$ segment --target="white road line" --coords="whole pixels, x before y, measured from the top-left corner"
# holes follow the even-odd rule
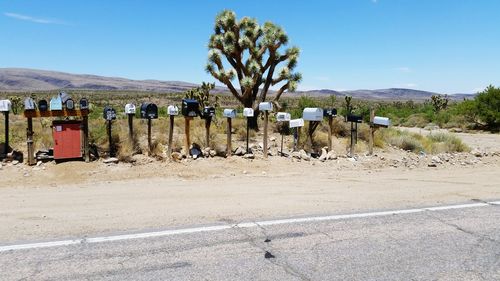
[[[96,243],[136,239],[141,239],[186,234],[190,234],[204,232],[211,232],[225,230],[233,228],[251,228],[261,226],[267,226],[310,222],[327,221],[341,220],[359,218],[380,217],[385,216],[418,213],[429,211],[433,212],[456,209],[475,208],[493,205],[500,205],[500,201],[492,201],[494,202],[475,203],[456,205],[450,205],[422,208],[407,209],[388,211],[338,215],[297,218],[251,222],[228,225],[220,225],[170,230],[129,234],[88,238],[55,241],[12,245],[0,246],[0,252],[3,252],[15,250],[32,249],[76,245],[86,243]]]

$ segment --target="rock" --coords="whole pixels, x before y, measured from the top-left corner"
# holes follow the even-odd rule
[[[292,151],[292,158],[300,159],[301,157],[299,152],[294,151],[293,153]]]
[[[234,151],[234,155],[241,156],[245,154],[246,152],[244,148],[240,146],[241,147],[239,147]]]
[[[434,163],[430,163],[432,164],[428,164],[428,167],[436,167],[438,166]]]
[[[443,162],[440,157],[436,156],[433,156],[431,159],[432,162],[438,164],[442,164]]]
[[[241,173],[245,174],[249,173],[245,170]]]
[[[14,160],[13,159],[12,164],[15,165],[19,164],[19,161],[18,160]]]
[[[338,157],[334,151],[332,150],[333,151],[329,151],[327,155],[327,160],[337,160],[338,158]]]
[[[211,157],[215,157],[217,154],[218,153],[214,150],[210,150],[209,152],[209,156]]]
[[[211,148],[207,147],[208,148],[204,148],[202,152],[203,152],[203,156],[205,157],[209,157],[210,155]]]
[[[272,138],[271,136],[269,140],[272,142],[276,141],[276,137],[272,136]]]
[[[42,161],[38,161],[36,165],[37,166],[41,166],[43,162]]]
[[[118,159],[114,157],[110,157],[110,158],[103,160],[103,163],[108,164],[115,164],[119,162],[119,160]]]
[[[243,158],[248,159],[254,159],[255,158],[254,154],[245,154],[244,153]]]
[[[320,158],[319,156],[319,161],[322,161],[323,162],[328,159],[328,153],[325,148],[322,148]]]
[[[171,158],[176,161],[181,161],[183,157],[183,155],[181,153],[177,152],[172,152],[171,154]]]
[[[484,153],[476,148],[477,149],[473,149],[470,153],[476,157],[483,157]]]
[[[305,150],[303,150],[303,149],[299,151],[300,157],[300,159],[307,161],[310,161],[311,157],[311,156],[307,154]]]

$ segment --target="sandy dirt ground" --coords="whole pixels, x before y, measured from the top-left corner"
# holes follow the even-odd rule
[[[228,158],[212,158],[175,162],[157,161],[141,155],[135,163],[106,164],[100,161],[90,163],[72,162],[58,164],[46,163],[36,167],[6,164],[0,171],[0,243],[79,236],[91,236],[109,233],[220,223],[259,220],[283,217],[355,212],[361,210],[390,209],[466,202],[472,200],[496,200],[500,198],[500,136],[485,134],[457,134],[472,147],[483,149],[486,153],[480,156],[469,153],[439,155],[441,160],[436,164],[431,155],[419,155],[390,148],[376,150],[373,156],[361,155],[355,159],[344,157],[323,162],[314,159],[310,161],[275,156],[268,159],[258,158],[251,160],[235,156]]]

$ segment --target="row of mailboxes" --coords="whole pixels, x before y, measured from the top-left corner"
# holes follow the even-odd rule
[[[38,102],[38,111],[47,111],[49,110],[54,111],[63,110],[63,103],[66,109],[71,110],[75,109],[75,101],[68,96],[59,95],[51,99],[50,103],[43,99]],[[29,97],[24,100],[24,109],[27,111],[36,110],[36,104],[32,98]],[[79,103],[81,110],[85,110],[89,108],[89,104],[87,98],[82,98]]]

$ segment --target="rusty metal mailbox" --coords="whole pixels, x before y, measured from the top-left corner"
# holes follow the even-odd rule
[[[54,160],[82,158],[82,133],[81,135],[82,122],[75,120],[64,120],[62,121],[53,121],[52,126],[53,131],[54,149]]]

